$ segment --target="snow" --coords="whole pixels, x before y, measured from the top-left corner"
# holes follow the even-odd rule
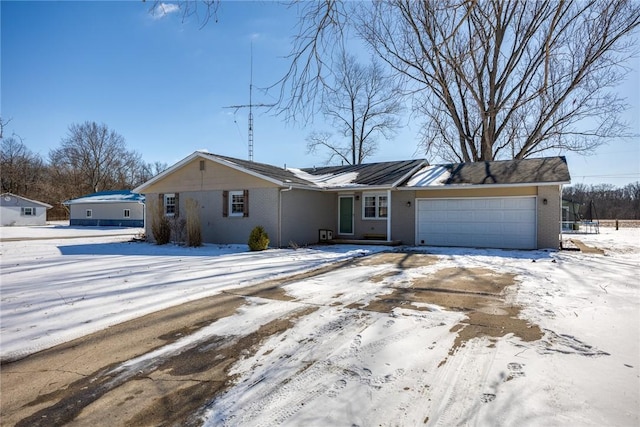
[[[299,178],[310,182],[322,188],[346,186],[350,186],[354,184],[358,176],[358,172],[346,172],[334,174],[315,175],[296,168],[287,168]]]
[[[449,169],[443,166],[435,165],[427,166],[422,168],[413,175],[405,186],[412,187],[443,186],[450,177],[450,173]]]
[[[399,271],[395,265],[354,263],[283,286],[292,301],[276,301],[253,298],[234,315],[220,320],[162,348],[116,367],[126,371],[210,336],[245,334],[272,320],[309,307],[315,310],[297,319],[291,328],[266,340],[255,354],[248,354],[231,368],[236,384],[214,400],[203,415],[206,425],[544,425],[633,426],[639,424],[640,384],[640,228],[601,228],[601,234],[564,235],[605,250],[604,255],[565,251],[516,251],[457,248],[410,248],[437,257],[436,263]],[[384,250],[375,246],[319,246],[295,250],[277,249],[254,253],[242,245],[206,245],[199,249],[128,242],[140,229],[46,226],[48,227],[1,227],[1,358],[8,361],[141,315],[187,301]],[[446,268],[479,268],[516,275],[516,284],[507,289],[506,300],[523,308],[519,316],[540,327],[545,336],[537,341],[524,341],[511,333],[499,338],[475,337],[453,351],[456,333],[452,330],[466,315],[427,303],[427,312],[399,306],[388,313],[358,309],[383,294]],[[30,240],[7,240],[18,237]]]
[[[127,190],[123,190],[121,191],[108,191],[91,194],[64,202],[64,204],[69,205],[73,204],[96,203],[128,202],[133,202],[144,203],[144,195],[133,193]]]

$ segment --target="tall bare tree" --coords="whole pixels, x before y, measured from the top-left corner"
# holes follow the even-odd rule
[[[446,0],[422,2],[395,0],[375,4],[366,18],[359,21],[360,31],[375,51],[409,82],[409,87],[415,91],[418,109],[426,120],[424,144],[427,150],[441,158],[465,161],[492,160],[502,158],[524,158],[546,151],[590,151],[610,138],[629,136],[627,126],[619,121],[619,114],[625,107],[624,101],[610,91],[629,70],[623,64],[634,52],[632,34],[640,23],[640,2],[624,0],[609,0],[536,2],[495,0],[475,1]]]
[[[138,162],[138,156],[134,153],[127,151],[124,138],[104,124],[98,124],[94,122],[87,122],[80,124],[73,124],[69,126],[68,135],[60,141],[62,146],[49,152],[50,164],[55,166],[55,172],[60,180],[68,184],[71,194],[66,197],[76,197],[87,193],[132,186],[133,184],[127,180],[131,167],[131,161]]]
[[[321,110],[325,117],[331,121],[332,125],[339,133],[339,141],[333,141],[329,132],[314,132],[307,139],[309,152],[315,152],[321,149],[329,152],[328,164],[336,157],[349,164],[360,164],[376,151],[378,144],[377,137],[391,138],[400,124],[399,117],[403,110],[403,104],[399,96],[399,91],[393,80],[386,76],[383,69],[378,62],[374,61],[368,66],[364,66],[357,62],[356,58],[343,50],[335,62],[331,82],[327,87],[322,103]]]
[[[424,120],[424,147],[429,155],[447,160],[476,161],[535,156],[548,150],[587,152],[612,138],[631,136],[628,124],[620,122],[620,113],[629,107],[612,90],[630,72],[625,62],[637,52],[634,36],[640,24],[640,3],[636,0],[567,0],[545,1],[505,0],[382,0],[370,3],[339,0],[321,0],[308,2],[292,1],[289,5],[299,8],[298,34],[294,38],[288,71],[278,83],[281,88],[279,110],[290,120],[307,119],[319,110],[326,92],[332,54],[345,40],[356,34],[405,81],[407,94],[411,95],[418,115]],[[218,3],[204,3],[211,15],[215,15]]]

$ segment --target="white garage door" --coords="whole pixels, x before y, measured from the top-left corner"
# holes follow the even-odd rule
[[[448,199],[425,199],[417,200],[417,243],[421,245],[438,246],[454,246],[496,248],[536,249],[536,197],[504,197],[506,198]]]

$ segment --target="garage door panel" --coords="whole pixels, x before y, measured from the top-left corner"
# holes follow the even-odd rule
[[[504,198],[467,199],[427,199],[417,201],[417,243],[436,246],[459,246],[501,248],[513,248],[532,249],[536,247],[536,202],[534,197],[506,197]]]

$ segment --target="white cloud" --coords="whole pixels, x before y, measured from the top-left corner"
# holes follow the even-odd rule
[[[152,15],[154,19],[160,19],[172,13],[178,12],[180,10],[178,4],[166,3],[160,3],[153,8]]]

